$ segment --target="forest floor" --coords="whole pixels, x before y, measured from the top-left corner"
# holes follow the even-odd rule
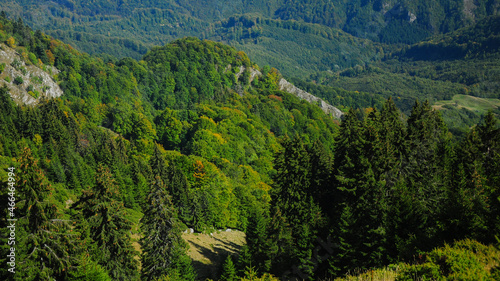
[[[205,280],[206,278],[217,279],[223,264],[228,254],[237,255],[242,246],[246,244],[246,237],[244,232],[233,230],[227,231],[226,230],[213,232],[212,234],[192,233],[183,233],[182,236],[189,244],[188,254],[193,261],[193,265],[198,274],[198,279]],[[233,262],[237,262],[236,261],[233,257]]]

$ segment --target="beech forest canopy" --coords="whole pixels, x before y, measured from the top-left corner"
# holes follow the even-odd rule
[[[140,59],[91,56],[39,31],[34,32],[20,19],[11,21],[2,13],[0,17],[0,41],[2,48],[14,48],[28,64],[40,66],[53,65],[60,71],[55,78],[65,93],[60,99],[39,99],[36,106],[14,104],[10,96],[10,88],[21,86],[4,80],[0,92],[0,161],[2,181],[6,181],[6,168],[15,167],[18,175],[17,268],[16,280],[153,280],[158,277],[176,280],[196,280],[197,274],[179,234],[188,227],[198,232],[229,228],[239,229],[247,233],[247,244],[235,259],[228,258],[220,275],[223,280],[231,276],[273,278],[268,275],[318,279],[344,276],[347,272],[401,263],[410,268],[399,277],[410,276],[415,268],[431,279],[458,272],[450,271],[429,271],[412,264],[416,255],[432,252],[434,248],[460,241],[453,249],[473,252],[486,251],[500,233],[500,131],[495,113],[489,111],[458,139],[451,134],[438,111],[434,110],[429,101],[412,98],[409,113],[398,110],[395,98],[385,97],[372,106],[373,95],[343,90],[338,94],[365,103],[360,109],[348,108],[341,123],[324,114],[319,107],[279,90],[280,73],[276,68],[258,66],[244,53],[221,43],[188,37],[151,49]],[[487,268],[479,267],[473,273],[495,281],[500,271],[497,263]],[[1,208],[1,245],[8,245],[7,209]],[[317,258],[318,240],[330,244],[324,259]],[[0,261],[6,265],[8,248],[1,246]],[[460,268],[469,260],[450,260]],[[2,188],[2,203],[7,206],[7,191]],[[9,272],[1,271],[3,280],[12,277]],[[436,268],[441,260],[432,263],[428,267]],[[133,227],[140,217],[140,227]],[[139,252],[132,242],[139,242]]]

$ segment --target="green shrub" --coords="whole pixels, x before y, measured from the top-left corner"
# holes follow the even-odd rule
[[[11,66],[15,68],[16,69],[18,69],[21,65],[21,63],[16,57],[13,62],[12,61]]]
[[[418,265],[405,265],[401,270],[398,277],[397,276],[396,281],[403,281],[424,280],[445,280],[441,273],[439,265],[434,264],[430,263],[425,263]]]
[[[453,246],[446,245],[445,247],[436,249],[427,254],[425,263],[414,265],[404,265],[396,280],[400,281],[413,280],[469,280],[473,281],[480,280],[497,280],[499,274],[496,269],[500,262],[500,256],[498,250],[491,246],[486,246],[474,240],[465,240],[456,242]]]
[[[21,76],[17,76],[16,78],[15,76],[14,83],[18,85],[25,83],[24,82],[24,81],[22,77]]]
[[[5,63],[1,63],[0,66],[0,74],[4,71],[6,64]]]
[[[30,52],[28,56],[29,59],[32,64],[37,65],[38,65],[38,60],[35,54]]]

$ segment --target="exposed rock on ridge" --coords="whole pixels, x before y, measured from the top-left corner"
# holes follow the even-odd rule
[[[320,98],[313,95],[303,90],[298,88],[283,78],[279,79],[279,89],[294,95],[301,99],[305,100],[311,103],[317,104],[326,114],[328,114],[337,119],[341,118],[343,114],[339,109],[329,104]],[[249,82],[252,82],[256,76],[261,76],[262,74],[261,72],[251,67],[249,68],[250,76]],[[241,66],[239,72],[234,75],[238,78],[242,74],[246,67]]]
[[[0,75],[0,86],[5,84],[9,88],[9,92],[11,96],[16,102],[28,105],[33,105],[37,103],[41,97],[52,98],[60,97],[63,93],[63,92],[59,86],[50,75],[55,75],[59,72],[54,66],[43,65],[46,71],[43,70],[37,66],[25,63],[18,52],[4,44],[0,44],[0,63],[5,63],[5,69]],[[21,77],[23,82],[20,84],[15,83],[15,77]],[[29,94],[28,87],[29,87],[32,94],[36,92],[40,95],[36,98]]]
[[[337,108],[329,104],[320,98],[313,95],[303,90],[298,88],[283,78],[281,78],[279,82],[279,89],[292,94],[311,103],[315,103],[327,114],[332,115],[332,117],[339,119],[342,117],[343,113]]]

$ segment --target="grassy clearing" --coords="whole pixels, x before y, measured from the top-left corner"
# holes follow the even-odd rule
[[[397,274],[398,276],[399,266],[395,265],[397,266],[387,267],[383,269],[370,270],[362,272],[361,271],[349,273],[345,278],[338,278],[334,281],[392,281],[396,280]]]
[[[198,233],[183,233],[182,236],[189,244],[188,254],[193,261],[193,265],[198,274],[198,278],[201,280],[205,280],[207,278],[215,279],[218,277],[221,266],[228,254],[237,255],[242,246],[246,244],[246,237],[244,232],[233,230],[229,232],[223,231],[211,233],[213,235]]]
[[[142,253],[141,247],[140,246],[139,241],[141,237],[140,232],[140,219],[142,218],[143,214],[140,212],[136,211],[132,209],[127,209],[127,217],[132,223],[132,227],[130,235],[131,235],[132,243],[134,249],[140,254],[134,257],[134,258],[139,261],[139,270],[140,268],[140,256]]]
[[[458,109],[464,108],[477,113],[482,114],[486,113],[489,110],[494,110],[500,107],[500,99],[485,98],[481,98],[467,95],[456,95],[450,100],[445,100],[436,102],[433,107],[434,109],[441,110],[446,106],[450,106],[455,107]]]

